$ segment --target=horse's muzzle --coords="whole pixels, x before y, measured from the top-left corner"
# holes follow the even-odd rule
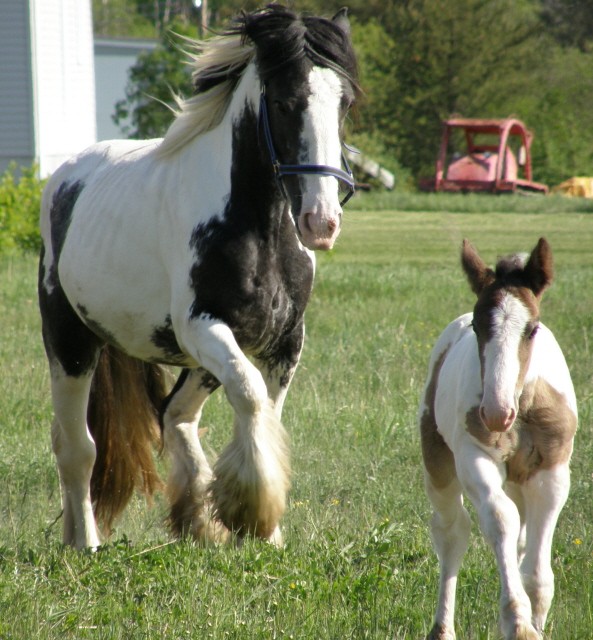
[[[297,226],[302,243],[308,248],[314,250],[328,250],[332,248],[341,230],[341,213],[327,215],[320,212],[307,211],[298,216],[297,222]]]

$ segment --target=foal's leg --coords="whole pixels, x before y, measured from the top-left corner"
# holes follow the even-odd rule
[[[495,553],[501,581],[500,622],[502,632],[506,640],[539,640],[540,637],[531,623],[531,604],[523,585],[518,567],[517,550],[521,528],[520,515],[514,502],[503,490],[504,468],[495,463],[484,451],[472,443],[467,442],[456,455],[458,475],[464,489],[476,508],[483,534]]]
[[[523,487],[525,497],[527,534],[525,555],[521,567],[523,583],[531,601],[533,626],[542,634],[554,593],[554,577],[551,565],[551,552],[553,535],[560,512],[567,498],[570,484],[569,465],[560,465],[548,470],[542,470],[535,474]]]
[[[432,480],[429,474],[425,472],[425,485],[428,497],[433,507],[433,514],[431,522],[431,529],[433,544],[438,557],[440,570],[438,603],[433,627],[426,640],[455,640],[454,618],[457,578],[461,563],[468,546],[471,524],[469,515],[463,504],[460,484],[456,477],[446,486],[437,486]]]
[[[522,487],[514,482],[507,482],[505,485],[505,493],[511,498],[515,504],[520,518],[520,530],[517,547],[517,552],[518,562],[520,566],[525,554],[526,536],[525,513],[525,502]]]
[[[211,487],[216,516],[229,529],[241,537],[248,534],[271,540],[284,510],[288,485],[288,456],[284,429],[268,398],[266,384],[261,374],[240,349],[229,326],[205,314],[191,323],[188,338],[195,343],[195,357],[223,386],[228,399],[235,412],[234,439],[222,453],[215,466]]]
[[[170,523],[173,533],[178,536],[191,535],[198,540],[212,539],[217,540],[224,536],[220,526],[211,519],[207,499],[208,487],[212,479],[212,472],[201,446],[198,430],[198,426],[204,404],[210,395],[220,384],[211,374],[202,368],[192,370],[184,370],[166,401],[162,417],[165,446],[171,458],[171,470],[167,487],[167,492],[171,506],[170,515]]]

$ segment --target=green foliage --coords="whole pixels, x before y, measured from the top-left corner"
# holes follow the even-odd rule
[[[588,0],[541,0],[541,13],[543,21],[554,37],[564,46],[575,46],[584,52],[593,52],[593,4]]]
[[[102,36],[117,37],[154,38],[158,33],[156,23],[149,18],[150,13],[141,11],[137,0],[93,0],[92,6],[93,14],[93,27],[95,35]]]
[[[162,35],[160,46],[151,51],[145,51],[140,54],[136,64],[129,70],[129,79],[126,89],[126,98],[116,104],[113,119],[130,138],[145,138],[162,137],[174,117],[175,102],[174,95],[190,95],[192,90],[190,67],[186,63],[183,47],[188,45],[184,37],[195,36],[195,29],[187,27],[180,23],[176,23]]]
[[[0,254],[12,252],[16,250],[39,250],[41,243],[39,228],[39,215],[42,189],[44,182],[38,178],[38,167],[21,168],[20,175],[15,164],[11,164],[7,171],[0,178]]]
[[[585,175],[590,177],[593,164],[593,119],[591,115],[591,105],[593,98],[593,54],[584,54],[575,49],[563,49],[552,47],[547,59],[546,69],[538,69],[524,86],[521,92],[517,91],[509,100],[510,110],[517,113],[530,113],[524,117],[536,134],[533,147],[533,162],[535,179],[554,185],[572,176]]]

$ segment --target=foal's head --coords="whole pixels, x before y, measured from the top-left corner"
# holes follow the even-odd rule
[[[473,328],[478,342],[483,390],[479,412],[481,420],[489,430],[501,432],[511,429],[517,415],[519,401],[539,325],[539,304],[544,290],[551,284],[553,277],[553,261],[551,249],[545,238],[541,238],[530,255],[514,255],[498,260],[495,270],[489,269],[470,242],[464,239],[462,250],[462,265],[472,288],[478,297],[473,314]]]

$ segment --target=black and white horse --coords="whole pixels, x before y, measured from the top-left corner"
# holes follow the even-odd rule
[[[56,171],[44,191],[41,218],[43,245],[39,277],[39,296],[55,414],[51,435],[62,487],[65,543],[81,548],[99,545],[96,517],[108,529],[137,486],[150,493],[160,483],[153,464],[151,443],[159,440],[159,418],[172,465],[167,490],[171,505],[170,522],[173,533],[203,539],[231,531],[239,536],[252,535],[281,544],[280,524],[289,484],[289,456],[280,413],[304,343],[303,315],[314,283],[314,250],[332,248],[341,227],[340,183],[351,193],[354,181],[342,155],[341,125],[357,91],[355,59],[344,9],[331,20],[301,16],[272,4],[266,9],[237,18],[225,34],[207,41],[193,61],[195,96],[180,103],[180,110],[163,140],[102,142],[86,150]],[[205,400],[221,384],[234,411],[234,437],[211,470],[200,444],[197,425]],[[166,396],[160,364],[184,368],[172,391]]]

